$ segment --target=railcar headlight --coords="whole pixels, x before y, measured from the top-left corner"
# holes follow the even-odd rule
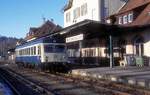
[[[45,59],[46,62],[48,62],[48,56],[46,56]]]
[[[65,59],[67,58],[64,54],[62,58]]]

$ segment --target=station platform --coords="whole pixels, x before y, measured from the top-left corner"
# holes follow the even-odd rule
[[[115,82],[123,83],[136,86],[142,87],[150,89],[150,67],[138,67],[134,66],[136,67],[116,67],[112,68],[106,67],[93,68],[87,69],[76,69],[72,70],[71,74],[74,75],[82,76],[83,77],[87,77],[99,79],[103,79]]]

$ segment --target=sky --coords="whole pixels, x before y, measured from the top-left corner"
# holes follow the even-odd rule
[[[0,0],[0,35],[2,36],[13,37],[20,38],[24,38],[27,32],[29,32],[29,28],[32,27],[38,27],[42,25],[43,23],[43,19],[41,18],[45,17],[48,20],[53,19],[55,24],[58,24],[63,27],[63,13],[62,9],[67,2],[67,0]]]

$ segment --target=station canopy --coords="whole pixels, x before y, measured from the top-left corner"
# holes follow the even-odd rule
[[[132,33],[136,32],[146,29],[150,26],[150,25],[138,26],[127,27],[118,25],[115,25],[103,23],[97,21],[89,20],[84,20],[84,21],[77,23],[71,26],[65,28],[60,31],[59,34],[64,35],[65,37],[77,35],[82,33],[82,34],[86,35],[84,36],[89,38],[98,37],[105,37],[110,35],[115,36],[125,35],[127,33],[134,32]]]

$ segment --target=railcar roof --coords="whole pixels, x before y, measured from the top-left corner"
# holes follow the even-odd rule
[[[30,46],[41,43],[52,43],[50,42],[44,42],[44,40],[49,40],[49,41],[52,40],[53,41],[55,39],[48,37],[42,37],[28,42],[26,42],[20,45],[16,46],[16,49],[28,46]],[[48,39],[48,38],[49,38],[50,39]]]

